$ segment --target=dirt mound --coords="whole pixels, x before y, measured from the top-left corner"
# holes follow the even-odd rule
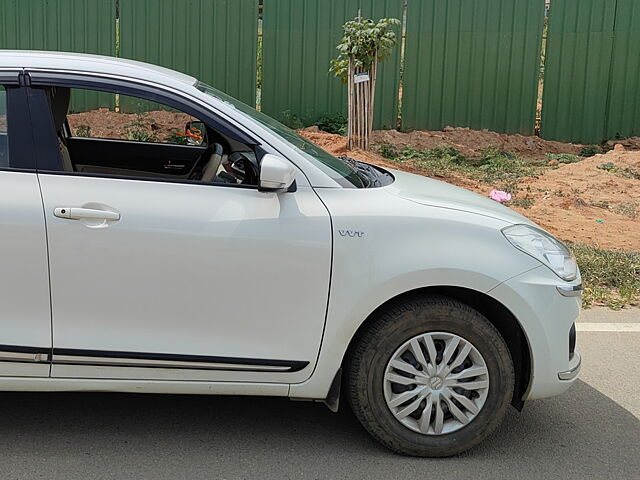
[[[155,137],[157,141],[166,142],[171,134],[176,131],[184,132],[185,124],[190,121],[195,121],[194,117],[180,112],[161,110],[152,111],[141,114],[131,114],[115,112],[105,108],[67,115],[72,132],[77,135],[79,127],[85,127],[84,135],[99,138],[126,139],[130,129],[143,129]],[[86,127],[91,127],[87,132]]]
[[[348,156],[357,160],[377,165],[386,168],[404,171],[421,175],[425,175],[420,169],[416,168],[410,163],[400,165],[399,163],[389,161],[377,153],[371,151],[355,150],[347,151],[347,138],[339,135],[326,133],[321,131],[316,127],[309,127],[298,131],[305,137],[333,155],[340,156]],[[459,175],[451,174],[443,174],[432,177],[482,194],[491,190],[475,181]],[[387,133],[385,131],[378,131],[373,134]]]
[[[399,147],[409,146],[419,150],[428,149],[443,145],[448,145],[455,148],[467,157],[476,157],[481,155],[481,150],[488,148],[495,148],[501,151],[515,153],[524,158],[538,160],[546,159],[546,153],[558,154],[565,153],[578,155],[585,145],[571,144],[545,140],[534,136],[500,134],[492,131],[479,131],[466,128],[458,128],[448,127],[443,131],[416,131],[405,133],[392,130],[374,131],[372,139],[375,145],[389,144]]]
[[[565,240],[579,242],[607,249],[621,249],[635,251],[640,251],[640,152],[636,151],[631,152],[614,150],[604,155],[598,155],[573,164],[561,165],[556,169],[550,170],[536,179],[525,180],[521,186],[534,202],[529,209],[515,208],[521,213]]]
[[[386,160],[381,156],[371,151],[355,150],[347,151],[347,138],[336,134],[330,134],[325,132],[319,131],[317,127],[310,127],[299,131],[303,136],[333,155],[338,156],[347,156],[361,161],[378,165],[387,168],[392,168],[397,169],[398,166]]]
[[[607,146],[614,146],[620,144],[624,146],[628,150],[640,150],[640,137],[630,137],[630,138],[619,140],[612,140],[607,142]]]

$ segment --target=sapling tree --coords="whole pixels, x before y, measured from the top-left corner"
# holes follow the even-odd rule
[[[370,137],[373,125],[373,109],[375,97],[378,64],[389,57],[397,42],[397,38],[393,27],[401,24],[396,18],[385,18],[375,22],[359,15],[355,19],[346,23],[343,27],[344,34],[337,48],[339,52],[338,57],[330,61],[330,71],[348,85],[348,149],[359,148],[368,150]]]

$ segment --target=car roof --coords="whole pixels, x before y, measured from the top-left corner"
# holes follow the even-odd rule
[[[142,62],[126,59],[107,56],[66,52],[23,50],[8,50],[0,49],[0,68],[15,68],[77,71],[104,74],[118,75],[163,84],[189,86],[193,85],[198,81],[194,77],[166,68]]]

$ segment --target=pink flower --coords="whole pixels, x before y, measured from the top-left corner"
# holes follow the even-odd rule
[[[512,197],[513,196],[509,193],[502,191],[497,190],[493,189],[489,194],[490,198],[500,203],[511,201]]]

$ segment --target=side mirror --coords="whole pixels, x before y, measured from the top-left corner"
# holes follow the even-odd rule
[[[296,170],[294,166],[286,160],[278,156],[271,154],[265,154],[262,159],[260,165],[259,191],[280,192],[288,191],[294,182]]]
[[[197,121],[193,121],[191,122],[187,122],[185,126],[184,138],[186,139],[185,144],[197,146],[201,145],[205,143],[206,131],[206,127],[204,123]]]

